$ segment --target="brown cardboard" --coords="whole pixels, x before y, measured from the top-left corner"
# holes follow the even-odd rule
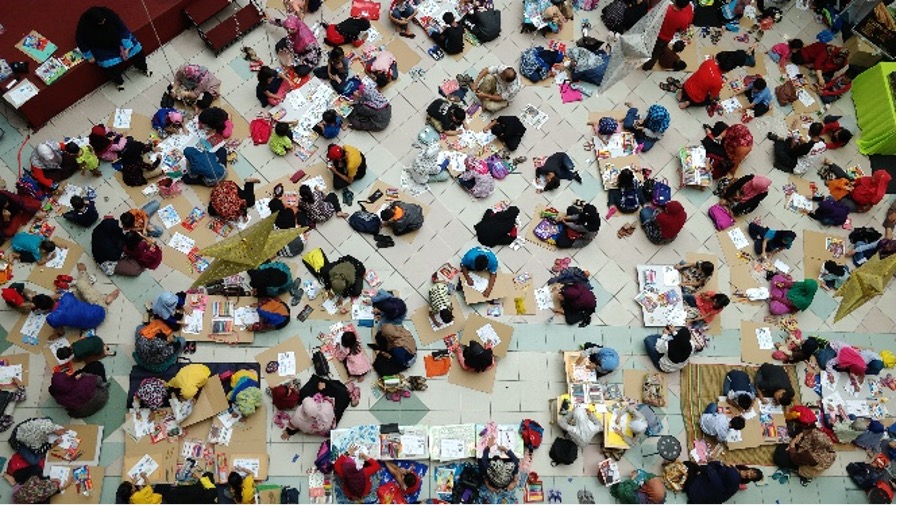
[[[525,228],[525,240],[537,246],[553,252],[558,250],[556,246],[540,239],[535,235],[534,231],[535,229],[543,219],[540,215],[543,210],[547,207],[540,204],[535,209],[535,211],[532,216],[532,219]]]
[[[760,349],[756,337],[756,329],[761,328],[769,328],[774,340],[778,341],[778,328],[766,323],[760,322],[742,321],[740,334],[741,346],[741,359],[743,363],[761,364],[767,362],[772,362],[772,353],[776,349]]]
[[[690,264],[703,261],[708,261],[714,264],[716,267],[713,274],[704,286],[699,288],[697,292],[714,291],[719,292],[719,276],[721,269],[719,266],[719,259],[715,254],[692,252],[686,254],[686,262]]]
[[[748,234],[747,229],[741,229],[745,237],[748,241],[749,245],[741,250],[736,249],[734,244],[728,235],[729,230],[741,227],[737,225],[725,230],[717,232],[716,235],[722,249],[725,262],[732,268],[738,268],[747,269],[748,263],[738,256],[739,252],[745,252],[754,257],[753,246],[753,241]]]
[[[279,487],[268,488],[262,489],[258,488],[258,492],[259,504],[281,504],[281,493],[283,487],[279,486]]]
[[[231,343],[243,343],[241,344],[253,343],[254,336],[254,332],[247,329],[239,329],[235,327],[233,333],[228,335],[211,335],[213,317],[212,310],[213,303],[219,301],[233,301],[236,309],[240,307],[255,305],[258,301],[253,297],[237,298],[227,298],[223,296],[209,295],[207,299],[206,307],[203,318],[203,330],[200,335],[192,335],[196,341],[209,341]]]
[[[79,449],[82,453],[75,461],[69,462],[56,456],[54,450],[59,450],[59,448],[53,448],[47,453],[46,460],[48,464],[55,465],[67,465],[80,466],[85,465],[94,466],[99,463],[100,446],[103,434],[103,426],[87,424],[66,424],[63,429],[75,431],[81,440]]]
[[[499,337],[501,341],[492,349],[495,356],[501,358],[505,357],[513,334],[513,327],[481,316],[476,314],[471,314],[467,320],[461,335],[460,340],[460,344],[468,344],[470,340],[480,341],[476,331],[486,324],[490,324]]]
[[[803,87],[814,99],[814,103],[809,106],[804,106],[800,100],[797,100],[792,103],[793,110],[797,113],[813,113],[819,110],[823,107],[819,96],[809,83]]]
[[[805,230],[803,232],[804,274],[804,278],[818,279],[822,265],[828,260],[833,260],[839,263],[846,263],[846,257],[835,258],[825,248],[826,238],[830,237],[844,239],[846,250],[851,247],[850,242],[847,237],[842,234],[829,234],[817,231]]]
[[[364,199],[378,190],[384,194],[373,203],[365,203],[361,205],[368,211],[376,214],[385,202],[389,202],[386,190],[392,187],[378,178],[369,189],[365,191],[362,197]],[[422,207],[423,217],[427,219],[430,209],[428,205],[404,192],[398,189],[397,198],[391,200],[403,202],[410,204],[416,204]],[[404,234],[398,237],[412,244],[422,229]],[[384,230],[386,234],[391,234],[391,229],[386,227]]]
[[[302,303],[298,307],[298,313],[302,310],[305,304],[309,304],[313,309],[313,311],[308,318],[308,320],[320,320],[335,321],[350,320],[350,314],[352,303],[350,298],[344,298],[344,303],[334,315],[330,314],[324,309],[322,305],[328,298],[324,289],[321,289],[316,299],[311,301],[305,295]],[[341,313],[341,308],[344,308],[348,311],[345,313]]]
[[[464,318],[461,306],[456,296],[451,295],[454,300],[453,309],[454,320],[450,325],[435,332],[429,322],[429,306],[427,305],[416,309],[411,315],[411,320],[418,336],[421,345],[426,346],[443,339],[443,337],[452,334],[456,334],[462,331],[466,322]]]
[[[293,378],[312,366],[312,361],[309,354],[299,336],[293,336],[277,345],[266,350],[256,355],[256,361],[260,364],[262,376],[270,387],[278,385]],[[296,371],[296,376],[280,376],[277,371],[273,373],[266,373],[266,366],[269,362],[278,360],[278,353],[289,352],[295,353]]]
[[[793,183],[796,187],[796,192],[810,199],[813,197],[813,193],[810,188],[810,185],[815,182],[805,179],[795,175],[789,175],[789,183]],[[818,188],[821,186],[817,184]],[[823,187],[822,190],[826,190]]]
[[[23,341],[21,332],[24,324],[29,315],[22,314],[9,333],[8,337],[16,337],[9,340],[13,344],[24,349],[30,353],[35,354],[42,354],[48,343],[56,338],[53,328],[49,324],[45,323],[39,333],[37,346],[28,344]]]
[[[260,460],[260,470],[256,480],[266,480],[269,475],[269,459],[266,441],[266,436],[268,424],[268,412],[265,404],[253,414],[234,426],[231,442],[228,446],[217,445],[215,451],[225,453],[231,466],[235,458],[252,458]]]
[[[89,466],[92,482],[92,488],[89,495],[86,496],[77,492],[74,484],[71,480],[72,476],[70,471],[70,481],[68,486],[61,492],[51,497],[49,503],[52,504],[101,504],[101,499],[102,487],[104,483],[105,471],[105,467],[95,466]],[[77,467],[70,467],[73,469]]]
[[[536,303],[534,284],[531,280],[522,285],[516,284],[514,279],[513,291],[509,297],[504,298],[502,302],[504,315],[510,316],[517,315],[516,308],[516,299],[522,297],[525,309],[523,315],[537,315],[537,301]]]
[[[854,35],[846,40],[843,45],[849,52],[848,63],[851,65],[866,68],[872,67],[882,59],[882,56],[878,49],[877,49],[857,35]]]
[[[508,273],[497,273],[494,287],[487,298],[480,292],[478,292],[467,285],[464,279],[463,288],[465,303],[470,305],[498,299],[502,299],[510,296],[513,291],[513,275]],[[486,279],[490,274],[486,272],[476,273]]]
[[[35,264],[32,271],[27,280],[42,287],[55,292],[56,288],[54,282],[58,275],[71,275],[74,271],[79,259],[85,250],[78,244],[57,236],[51,238],[58,247],[70,249],[62,268],[58,269],[51,268],[45,265],[42,266]]]
[[[250,131],[249,122],[245,119],[243,115],[236,111],[227,101],[224,100],[219,103],[218,107],[226,111],[229,115],[229,117],[233,124],[233,130],[230,139],[237,140],[243,140],[250,137]]]
[[[146,436],[136,443],[130,436],[126,439],[122,470],[122,480],[133,480],[127,475],[129,471],[145,454],[150,455],[159,465],[158,469],[148,476],[149,482],[153,484],[158,483],[172,483],[175,479],[175,474],[177,467],[177,461],[180,454],[180,442],[165,440],[152,444],[150,437]],[[206,438],[205,433],[199,438]]]
[[[750,263],[737,266],[730,266],[730,285],[736,290],[743,291],[743,292],[749,289],[761,287],[766,285],[756,280],[752,275],[750,271]],[[750,303],[757,303],[755,302],[747,301]],[[746,301],[738,301],[742,303]]]
[[[22,379],[20,383],[23,386],[27,386],[30,372],[29,368],[30,356],[28,353],[22,353],[18,354],[13,354],[0,356],[0,358],[8,363],[8,366],[18,365],[22,365],[23,372],[22,375]],[[3,385],[0,385],[0,389],[10,387],[12,387],[12,384],[7,384]]]
[[[572,375],[573,369],[573,364],[583,361],[582,356],[580,351],[563,351],[564,366],[564,370],[566,377],[567,383],[572,383],[576,382]]]
[[[129,128],[125,129],[119,128],[114,128],[115,132],[119,133],[125,136],[130,136],[139,141],[147,141],[153,131],[151,118],[133,111]],[[105,125],[112,129],[114,124],[115,109],[110,115]]]
[[[631,400],[635,400],[641,403],[644,379],[647,374],[655,372],[644,370],[627,369],[623,371],[623,395]],[[668,392],[667,387],[667,374],[660,374],[663,381],[663,388],[664,392]],[[666,397],[664,397],[664,402],[666,401]]]
[[[201,250],[214,244],[223,239],[215,233],[209,229],[210,218],[207,214],[193,231],[189,231],[180,224],[175,225],[167,230],[170,236],[177,232],[189,237],[195,241],[195,246]],[[163,261],[166,265],[179,271],[191,278],[195,278],[198,274],[194,270],[186,254],[168,246],[168,239],[158,238],[157,242],[163,251]],[[171,205],[178,213],[179,217],[183,220],[188,216],[195,206],[183,195],[161,201],[161,208]],[[151,219],[161,227],[163,227],[159,219]]]
[[[494,384],[497,371],[497,366],[485,372],[479,373],[465,371],[456,360],[452,360],[450,371],[447,378],[449,384],[460,386],[489,394],[493,393]]]
[[[113,176],[120,186],[130,198],[133,203],[139,206],[152,199],[161,199],[157,192],[150,195],[144,195],[143,190],[156,181],[157,178],[148,181],[148,185],[138,186],[130,186],[125,184],[122,173],[121,171],[115,171]],[[164,207],[169,199],[161,200]],[[181,197],[179,196],[175,196],[172,198]],[[164,175],[159,176],[164,178]]]
[[[757,416],[746,421],[746,425],[741,431],[742,440],[739,442],[733,442],[725,443],[726,449],[733,450],[747,449],[759,447],[764,444],[759,416],[759,407],[757,407]],[[726,414],[731,417],[740,415],[740,411],[730,405],[725,401],[718,401],[718,407],[726,407],[730,411]]]
[[[393,54],[397,63],[398,71],[405,74],[409,72],[414,67],[419,64],[422,58],[420,54],[413,50],[403,39],[396,38],[386,45],[386,49]]]
[[[207,382],[201,390],[197,398],[191,414],[183,421],[181,426],[185,428],[202,421],[212,418],[229,407],[222,385],[217,374],[210,377]]]

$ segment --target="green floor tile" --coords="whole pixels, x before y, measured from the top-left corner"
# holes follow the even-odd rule
[[[398,402],[391,401],[384,396],[373,405],[370,410],[379,421],[383,423],[397,423],[403,425],[414,425],[419,423],[428,412],[428,408],[420,399],[416,393],[411,393],[409,398],[403,398]]]

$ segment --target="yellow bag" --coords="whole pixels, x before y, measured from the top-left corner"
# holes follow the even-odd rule
[[[313,271],[317,273],[324,267],[326,261],[324,253],[320,247],[315,249],[302,256],[303,262]]]

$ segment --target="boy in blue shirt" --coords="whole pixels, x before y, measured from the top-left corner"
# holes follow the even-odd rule
[[[498,260],[495,254],[490,250],[480,247],[473,247],[462,257],[461,264],[462,275],[468,285],[473,286],[473,281],[469,274],[472,271],[481,272],[488,271],[490,275],[488,281],[486,289],[482,292],[483,296],[487,298],[492,290],[496,280],[498,265]]]
[[[337,137],[342,128],[342,121],[341,117],[337,115],[336,111],[332,109],[328,109],[322,113],[322,121],[313,127],[313,131],[317,133],[326,139],[333,139]]]
[[[766,81],[762,78],[756,78],[747,88],[745,92],[746,98],[750,101],[751,105],[750,109],[753,111],[755,117],[759,117],[765,114],[770,110],[770,106],[773,96],[771,91],[767,86]]]

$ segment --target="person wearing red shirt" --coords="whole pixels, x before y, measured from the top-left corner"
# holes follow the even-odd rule
[[[825,85],[824,73],[831,79],[833,74],[847,66],[849,54],[848,50],[841,47],[818,42],[805,46],[800,39],[794,39],[789,42],[792,63],[813,69],[816,73],[819,86]]]
[[[348,453],[339,456],[334,465],[334,470],[339,480],[339,484],[347,498],[355,503],[364,499],[372,490],[372,478],[381,468],[378,462],[359,450],[358,446],[354,445],[348,449]],[[362,467],[358,469],[355,459],[350,456],[358,453],[363,462]]]
[[[706,106],[719,100],[719,96],[723,86],[723,74],[727,73],[737,67],[734,59],[729,57],[728,52],[720,52],[713,58],[702,63],[697,71],[687,78],[677,93],[677,99],[681,110],[691,106]]]
[[[643,70],[649,71],[653,68],[660,56],[673,38],[676,32],[681,32],[687,30],[693,21],[693,9],[691,0],[674,0],[672,5],[668,7],[650,58],[642,67]]]

